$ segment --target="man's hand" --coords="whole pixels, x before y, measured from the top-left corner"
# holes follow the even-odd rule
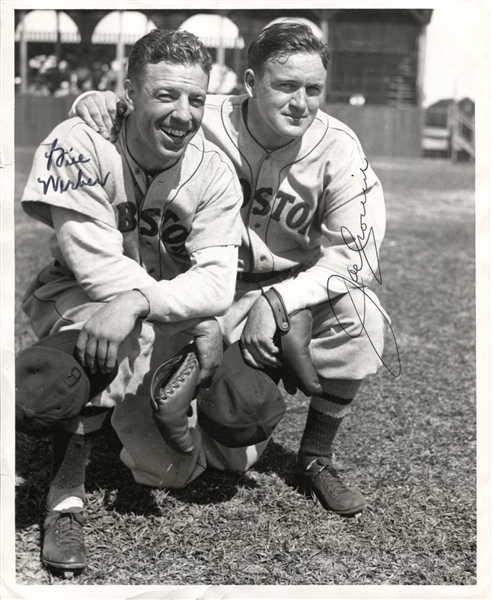
[[[87,367],[93,373],[98,372],[98,365],[101,372],[106,373],[113,371],[117,361],[119,346],[132,331],[138,318],[147,314],[149,309],[148,303],[144,296],[138,291],[123,292],[116,298],[103,306],[87,321],[82,329],[76,344],[78,358],[83,367]]]
[[[192,335],[195,343],[200,368],[198,384],[205,382],[213,376],[215,370],[221,363],[223,351],[223,343],[221,331],[217,320],[213,318],[203,319],[202,321],[183,331]]]
[[[241,345],[244,359],[246,363],[255,368],[272,367],[278,367],[281,363],[278,357],[279,351],[274,342],[274,336],[276,332],[276,323],[270,305],[264,297],[260,296],[254,304],[250,312],[241,337]]]
[[[86,124],[106,139],[115,142],[117,138],[117,133],[121,130],[122,118],[127,109],[126,105],[113,91],[107,91],[103,92],[95,92],[88,95],[81,99],[76,105],[75,109],[76,115],[83,119]]]

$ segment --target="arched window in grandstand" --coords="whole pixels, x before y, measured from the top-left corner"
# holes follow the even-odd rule
[[[46,10],[32,10],[26,14],[23,20],[18,24],[15,34],[15,41],[20,41],[22,37],[26,42],[55,42],[58,40],[62,43],[80,43],[80,36],[78,28],[75,22],[64,11]]]
[[[209,93],[222,93],[227,94],[238,91],[239,83],[239,51],[245,47],[244,39],[240,36],[238,27],[232,20],[222,15],[214,14],[196,14],[183,22],[180,28],[195,34],[211,52],[214,60],[209,83]]]
[[[97,25],[92,36],[91,42],[94,44],[107,44],[116,45],[121,38],[125,45],[133,45],[138,39],[152,30],[157,28],[157,25],[142,12],[132,10],[122,11],[118,10],[107,14]]]
[[[15,32],[15,41],[18,47],[16,54],[18,58],[15,81],[16,89],[22,94],[51,95],[63,85],[67,93],[70,86],[67,61],[62,60],[62,45],[70,44],[75,45],[80,43],[81,37],[77,26],[73,19],[64,12],[59,10],[32,10],[23,14]]]

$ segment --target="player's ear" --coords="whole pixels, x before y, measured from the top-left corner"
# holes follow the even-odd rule
[[[253,98],[255,95],[255,79],[256,77],[254,72],[252,69],[248,69],[245,71],[244,78],[244,82],[246,90],[249,96]]]
[[[135,89],[133,84],[130,79],[126,79],[124,83],[123,95],[126,103],[129,109],[132,110],[134,109],[135,93]]]

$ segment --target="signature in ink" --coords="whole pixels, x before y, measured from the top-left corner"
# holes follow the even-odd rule
[[[62,146],[58,146],[58,138],[55,138],[51,145],[50,151],[45,153],[45,158],[47,158],[47,162],[46,167],[49,172],[53,163],[54,154],[58,153],[54,161],[55,166],[59,168],[64,168],[76,165],[77,164],[90,162],[90,159],[85,159],[83,154],[79,154],[77,158],[72,157],[68,158],[67,157],[73,150],[72,146],[67,152]]]
[[[329,297],[329,302],[338,323],[342,329],[349,337],[356,338],[361,335],[365,334],[375,352],[383,365],[392,376],[397,377],[401,374],[401,364],[399,351],[396,338],[390,320],[379,304],[372,296],[368,294],[366,288],[353,282],[352,280],[341,275],[331,275],[327,282],[327,292],[329,289],[329,282],[334,278],[344,283],[348,294],[353,306],[356,317],[355,321],[360,323],[360,328],[354,332],[349,331],[341,320],[337,317],[337,307],[334,300]],[[371,338],[366,326],[367,300],[380,313],[386,325],[389,329],[391,333],[395,350],[397,364],[397,368],[391,368],[385,361]],[[362,302],[357,302],[354,294],[362,294]]]
[[[356,337],[365,334],[384,367],[394,376],[398,377],[401,372],[401,365],[399,352],[395,335],[389,319],[380,306],[366,291],[365,287],[369,282],[364,282],[361,272],[366,264],[372,275],[380,286],[383,282],[377,244],[373,227],[368,228],[366,220],[367,210],[367,199],[368,186],[366,172],[369,166],[368,162],[365,158],[365,167],[360,169],[363,176],[363,197],[361,201],[362,209],[360,216],[359,230],[355,236],[347,227],[341,227],[341,232],[345,245],[353,252],[357,253],[357,259],[353,264],[347,267],[348,277],[340,275],[331,275],[327,282],[327,290],[330,305],[339,324],[349,337]],[[368,299],[382,316],[392,335],[396,353],[397,367],[395,371],[388,366],[376,347],[365,325],[367,301]],[[330,287],[329,283],[334,277],[344,283],[353,305],[357,321],[361,326],[358,332],[351,334],[337,316],[336,307],[329,295]],[[352,294],[362,294],[363,310],[361,314],[356,307],[362,304],[356,303]]]
[[[358,262],[346,268],[353,283],[359,283],[359,273],[363,268],[365,262],[374,277],[380,285],[382,280],[378,250],[373,227],[369,229],[365,219],[367,212],[366,208],[368,187],[366,174],[369,164],[365,158],[365,167],[359,170],[363,173],[364,186],[362,190],[363,194],[363,199],[361,200],[362,210],[360,214],[360,230],[355,237],[346,226],[341,227],[341,232],[344,242],[349,249],[358,254]],[[374,262],[376,266],[375,270],[372,265]]]
[[[64,193],[70,190],[75,190],[85,187],[92,187],[98,185],[105,186],[109,178],[110,172],[101,178],[84,177],[82,170],[78,168],[76,180],[68,179],[64,180],[60,175],[55,176],[51,174],[45,179],[38,177],[37,182],[42,184],[43,188],[43,194],[46,195],[51,187],[54,192]],[[58,138],[54,138],[49,151],[44,154],[47,160],[46,165],[46,169],[49,173],[53,166],[62,169],[72,167],[81,164],[90,162],[91,158],[85,158],[83,154],[79,153],[76,157],[70,155],[73,150],[72,146],[68,151],[58,144]]]

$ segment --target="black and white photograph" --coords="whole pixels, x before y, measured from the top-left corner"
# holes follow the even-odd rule
[[[490,598],[490,272],[489,155],[489,3],[481,1],[415,2],[165,2],[1,0],[1,268],[2,476],[1,494],[2,598],[179,599]]]

